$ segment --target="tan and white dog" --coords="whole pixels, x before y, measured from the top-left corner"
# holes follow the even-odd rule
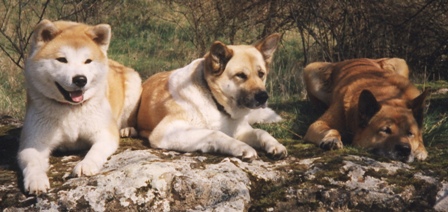
[[[262,149],[277,158],[284,158],[287,154],[286,148],[264,130],[252,128],[249,123],[249,118],[254,122],[258,120],[248,116],[254,109],[258,113],[268,113],[263,121],[269,121],[279,118],[273,111],[266,107],[268,96],[265,87],[266,78],[269,72],[269,66],[280,39],[280,34],[274,34],[253,45],[226,45],[218,41],[214,43],[204,58],[195,60],[185,67],[172,71],[155,74],[143,83],[142,96],[138,114],[138,129],[141,136],[149,139],[151,147],[186,152],[215,152],[240,157],[247,160],[252,160],[258,157],[255,149]]]
[[[39,194],[47,191],[51,187],[46,173],[49,167],[49,157],[52,151],[57,148],[65,150],[79,149],[91,147],[83,160],[74,167],[73,174],[77,176],[97,174],[109,156],[115,152],[118,147],[120,128],[122,136],[128,136],[136,132],[133,128],[141,91],[141,80],[137,72],[107,58],[107,52],[111,35],[111,27],[106,24],[91,26],[73,22],[59,21],[53,22],[44,20],[35,27],[31,43],[31,50],[25,64],[25,75],[27,90],[27,103],[25,120],[21,136],[18,157],[19,165],[23,172],[24,182],[24,189],[31,194]]]

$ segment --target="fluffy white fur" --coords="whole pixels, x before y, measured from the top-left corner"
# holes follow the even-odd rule
[[[27,101],[26,114],[21,136],[18,157],[18,163],[23,172],[24,184],[24,189],[31,194],[38,194],[46,192],[50,187],[49,179],[46,173],[49,168],[49,156],[54,149],[73,150],[90,148],[83,160],[74,167],[73,172],[74,176],[93,175],[98,173],[109,156],[115,152],[118,146],[119,138],[119,127],[132,127],[130,126],[118,126],[118,120],[112,116],[112,109],[107,97],[109,65],[106,52],[110,39],[110,26],[104,24],[93,27],[85,25],[77,31],[84,37],[83,30],[94,38],[99,37],[104,40],[87,43],[75,36],[66,42],[63,37],[56,38],[60,32],[78,24],[73,22],[51,22],[45,19],[36,28],[32,43],[32,49],[25,65],[25,75],[27,90]],[[141,88],[139,75],[135,72],[128,80],[130,84],[137,84],[129,91],[136,92],[127,99],[128,103],[123,103],[129,108],[124,108],[122,114],[129,116],[137,105]],[[57,87],[56,82],[67,92],[82,91],[82,101],[69,101]],[[75,84],[73,78],[76,76],[86,76],[86,84],[81,88]]]

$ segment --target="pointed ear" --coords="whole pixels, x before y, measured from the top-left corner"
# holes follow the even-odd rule
[[[226,45],[221,42],[217,41],[215,41],[212,45],[208,54],[206,54],[205,58],[206,70],[211,74],[220,76],[225,69],[225,68],[228,62],[231,58],[233,55],[233,51],[226,46]]]
[[[426,104],[426,98],[429,93],[429,89],[424,90],[421,94],[411,101],[410,100],[409,108],[412,109],[413,115],[420,129],[423,125],[424,116]]]
[[[253,45],[262,53],[262,54],[267,64],[270,64],[272,61],[273,55],[277,48],[281,37],[279,33],[276,33],[272,34],[260,41],[259,41]]]
[[[359,126],[363,128],[367,126],[370,120],[381,108],[381,106],[377,101],[374,95],[368,90],[363,90],[359,96],[358,107],[359,118],[360,122],[359,121]]]
[[[42,45],[50,41],[56,37],[61,31],[58,29],[54,23],[46,19],[44,19],[36,26],[33,33],[32,42],[31,46],[34,48]]]
[[[111,29],[110,25],[106,24],[100,24],[90,28],[87,32],[87,35],[92,38],[93,41],[98,44],[105,54],[107,52],[111,38]]]

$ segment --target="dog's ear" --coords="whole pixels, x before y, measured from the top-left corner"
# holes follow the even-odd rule
[[[267,65],[271,63],[272,61],[273,55],[277,48],[281,37],[279,33],[274,33],[263,39],[254,44],[254,45],[262,54]]]
[[[31,46],[33,49],[46,43],[50,41],[56,37],[61,31],[62,30],[58,29],[54,23],[46,19],[43,19],[35,28],[33,34]]]
[[[106,24],[100,24],[90,28],[87,32],[87,35],[92,38],[93,41],[98,44],[104,53],[106,53],[108,49],[111,38],[111,29],[110,25]]]
[[[411,101],[410,100],[409,108],[412,109],[413,115],[420,129],[423,125],[424,116],[426,105],[426,98],[429,92],[429,89],[424,90],[421,94]]]
[[[206,69],[210,74],[215,75],[221,75],[225,69],[226,65],[233,55],[233,51],[226,46],[226,45],[221,42],[217,41],[215,41],[212,45],[208,54],[206,54],[205,59]]]
[[[363,90],[360,95],[359,98],[358,104],[359,122],[359,126],[363,128],[367,126],[371,118],[381,109],[381,105],[378,102],[373,94],[368,90]]]

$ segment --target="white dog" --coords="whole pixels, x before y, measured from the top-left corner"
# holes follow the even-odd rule
[[[186,66],[175,71],[158,73],[149,78],[143,85],[142,96],[138,114],[138,129],[141,136],[148,138],[152,147],[187,152],[199,151],[204,152],[216,152],[239,157],[249,160],[257,159],[257,153],[255,149],[261,149],[278,158],[286,157],[287,149],[267,132],[260,129],[253,129],[248,122],[265,122],[281,120],[271,109],[265,108],[268,97],[265,86],[266,79],[269,72],[269,66],[280,39],[280,34],[274,34],[253,45],[226,45],[220,42],[216,42],[211,46],[210,51],[204,58],[198,59]]]
[[[31,50],[25,65],[25,75],[27,90],[27,103],[25,120],[21,136],[18,158],[19,165],[23,172],[24,182],[24,189],[31,194],[39,194],[47,191],[51,187],[46,173],[49,167],[49,157],[54,148],[67,149],[78,149],[91,147],[83,160],[74,167],[73,174],[77,176],[97,174],[109,156],[115,152],[118,147],[120,128],[122,136],[130,136],[136,132],[133,128],[141,90],[141,80],[137,72],[107,58],[107,50],[110,42],[111,32],[110,26],[106,24],[91,26],[73,22],[43,20],[35,29],[31,42]]]

